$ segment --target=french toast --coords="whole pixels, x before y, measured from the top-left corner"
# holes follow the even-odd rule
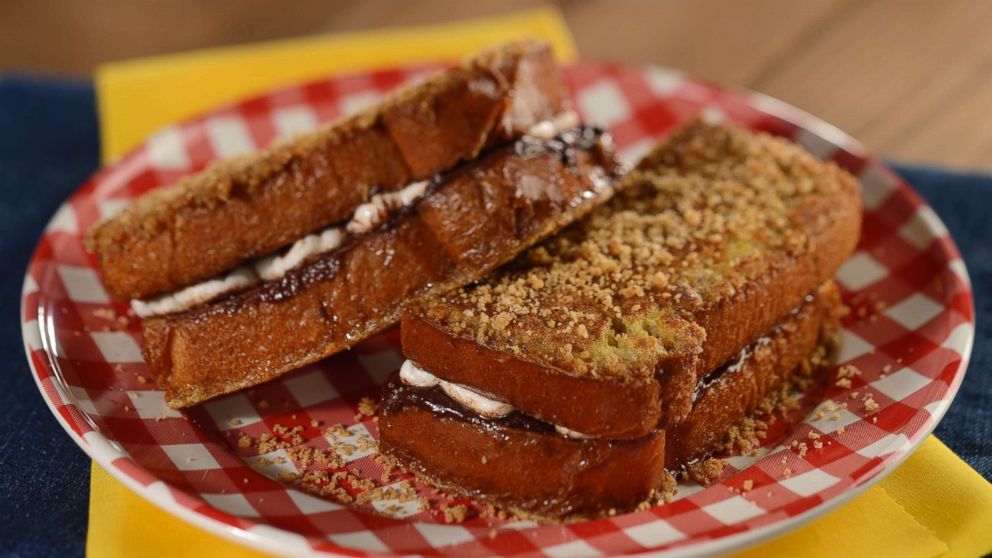
[[[89,229],[86,242],[99,261],[105,287],[115,297],[131,297],[132,311],[142,319],[143,354],[170,407],[179,408],[258,383],[351,346],[398,321],[401,306],[433,289],[454,288],[475,280],[610,198],[619,169],[608,133],[582,123],[572,109],[551,50],[546,43],[524,40],[489,49],[421,83],[399,90],[368,109],[255,154],[219,163],[174,185],[148,193],[118,215]]]
[[[421,84],[399,90],[371,108],[253,154],[219,163],[168,188],[160,189],[136,201],[121,214],[87,231],[87,246],[97,256],[108,293],[120,299],[143,299],[211,278],[250,258],[262,256],[296,241],[300,237],[346,218],[376,193],[396,191],[413,182],[425,180],[476,157],[487,148],[519,137],[535,126],[569,110],[567,96],[550,47],[543,42],[519,41],[487,50]]]
[[[838,327],[839,291],[831,281],[813,291],[780,322],[694,386],[695,397],[690,412],[680,424],[668,429],[659,427],[636,439],[576,439],[564,436],[552,424],[515,410],[503,416],[488,418],[470,410],[448,395],[441,386],[419,387],[406,384],[396,375],[385,386],[379,414],[380,444],[383,451],[445,489],[529,515],[554,519],[600,516],[615,510],[631,510],[654,493],[666,490],[666,469],[673,471],[706,457],[726,443],[729,430],[758,409],[759,403],[788,384],[795,374],[809,376],[818,368],[809,361],[820,347],[831,344]]]
[[[338,248],[287,272],[281,279],[262,283],[243,291],[185,311],[143,320],[144,354],[157,384],[165,390],[168,405],[179,408],[274,378],[280,374],[349,347],[398,321],[401,305],[430,291],[466,284],[477,279],[514,257],[518,252],[589,211],[611,193],[616,164],[598,129],[580,128],[547,140],[524,139],[492,150],[439,176],[417,202],[397,213],[373,231],[353,236]]]
[[[586,218],[522,255],[509,265],[473,285],[423,298],[403,313],[401,333],[404,354],[416,365],[441,379],[497,398],[526,414],[588,436],[618,440],[641,438],[658,427],[670,428],[687,418],[700,377],[733,357],[759,335],[773,327],[810,292],[833,275],[854,248],[860,234],[860,192],[856,180],[834,164],[822,162],[787,141],[695,119],[671,136],[619,183],[617,195]]]
[[[830,278],[853,250],[860,233],[860,191],[855,179],[831,163],[824,163],[786,141],[696,119],[674,133],[616,185],[617,195],[585,217],[475,284],[422,297],[405,308],[400,335],[406,361],[385,390],[379,424],[381,449],[440,485],[508,508],[555,519],[604,514],[630,509],[663,486],[665,473],[699,460],[724,444],[733,428],[798,373],[810,373],[822,363],[825,348],[836,335],[841,307],[838,289]],[[534,462],[542,471],[531,481]]]

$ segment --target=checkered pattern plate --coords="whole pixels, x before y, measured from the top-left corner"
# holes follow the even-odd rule
[[[728,91],[665,69],[579,64],[566,71],[576,105],[587,120],[610,128],[625,159],[635,160],[668,131],[698,112],[792,139],[819,157],[837,162],[861,179],[864,196],[864,233],[857,251],[839,271],[838,279],[850,308],[836,365],[853,364],[863,372],[842,389],[832,382],[822,401],[790,431],[752,456],[733,457],[719,482],[707,488],[685,485],[675,502],[643,511],[560,527],[475,517],[459,524],[445,524],[443,509],[457,505],[405,474],[384,470],[362,442],[376,437],[375,422],[357,412],[361,398],[375,395],[383,379],[401,363],[396,331],[384,333],[349,351],[254,389],[223,397],[183,413],[167,409],[141,358],[139,326],[125,303],[109,299],[100,282],[94,259],[83,250],[82,232],[144,192],[169,183],[215,159],[246,152],[360,107],[401,83],[422,78],[432,67],[352,75],[296,86],[232,105],[157,132],[135,151],[99,172],[57,211],[40,241],[24,280],[22,318],[25,349],[41,392],[66,431],[94,460],[142,497],[201,527],[257,548],[283,554],[589,556],[647,552],[684,556],[709,554],[751,543],[799,525],[859,493],[898,465],[935,426],[947,409],[964,375],[973,335],[972,296],[965,267],[943,224],[906,183],[841,131],[780,102],[754,93]],[[242,443],[245,436],[257,439],[271,435],[310,447],[336,452],[343,463],[334,470],[299,453]],[[322,498],[295,487],[303,476],[320,482],[344,470],[351,482]],[[799,449],[791,443],[816,438],[822,443]],[[378,497],[360,497],[370,487]]]

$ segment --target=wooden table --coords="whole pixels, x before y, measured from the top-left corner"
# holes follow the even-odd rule
[[[903,161],[932,162],[954,167],[992,170],[992,0],[702,0],[563,0],[555,3],[567,17],[583,58],[666,65],[722,83],[756,89],[806,109],[856,136],[875,151]],[[348,2],[344,1],[298,0],[276,9],[270,0],[175,0],[155,4],[127,0],[63,0],[59,2],[0,2],[0,66],[86,74],[99,62],[149,54],[323,32],[443,21],[492,14],[537,4],[526,0],[417,0]]]

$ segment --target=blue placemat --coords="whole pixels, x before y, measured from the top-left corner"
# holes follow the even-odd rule
[[[3,363],[0,398],[0,501],[7,510],[0,522],[0,554],[20,556],[80,556],[84,553],[89,485],[89,459],[78,449],[52,416],[35,385],[22,348],[19,313],[20,295],[24,272],[38,236],[60,203],[99,166],[99,143],[94,94],[90,84],[0,76],[0,259],[7,267],[0,280],[0,359]]]
[[[0,261],[7,261],[7,271],[0,279],[0,333],[0,357],[5,364],[0,395],[0,500],[6,507],[5,519],[0,522],[0,555],[25,556],[68,556],[84,554],[88,499],[89,460],[62,431],[38,393],[23,353],[18,311],[23,273],[38,236],[59,204],[99,166],[99,143],[94,94],[90,84],[26,77],[0,77]],[[992,356],[992,331],[988,326],[992,313],[992,232],[986,208],[992,207],[992,176],[960,174],[927,168],[894,165],[927,200],[946,223],[963,254],[975,288],[977,327],[974,354],[961,390],[936,433],[954,451],[989,480],[992,476]]]

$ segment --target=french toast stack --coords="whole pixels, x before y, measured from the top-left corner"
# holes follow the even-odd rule
[[[726,442],[728,431],[798,373],[811,373],[837,332],[841,304],[831,277],[854,248],[860,233],[860,187],[850,175],[785,141],[696,120],[678,131],[619,182],[614,198],[578,222],[477,283],[420,300],[402,315],[401,336],[407,362],[385,388],[379,422],[382,450],[440,485],[521,513],[556,519],[595,516],[634,508],[664,486],[666,469],[675,470],[707,456]]]
[[[490,49],[418,85],[403,89],[364,111],[248,156],[224,162],[141,198],[123,212],[89,230],[86,244],[97,257],[108,293],[130,302],[142,322],[144,356],[170,407],[181,408],[262,382],[343,350],[400,321],[405,363],[385,386],[379,413],[380,449],[436,484],[526,515],[559,520],[597,516],[634,508],[662,492],[672,472],[693,465],[727,444],[730,431],[796,378],[814,375],[837,332],[842,303],[832,276],[854,248],[860,233],[860,193],[854,177],[783,140],[695,119],[680,129],[623,177],[607,132],[582,123],[571,107],[549,46],[522,40]]]
[[[474,281],[609,198],[618,168],[607,133],[581,124],[570,107],[552,51],[544,42],[522,41],[490,49],[420,84],[397,92],[365,111],[245,157],[221,163],[179,183],[143,196],[119,215],[89,230],[87,241],[99,262],[108,292],[129,300],[142,321],[144,356],[170,407],[180,408],[259,383],[349,347],[397,322],[402,305],[432,290],[456,287]]]

